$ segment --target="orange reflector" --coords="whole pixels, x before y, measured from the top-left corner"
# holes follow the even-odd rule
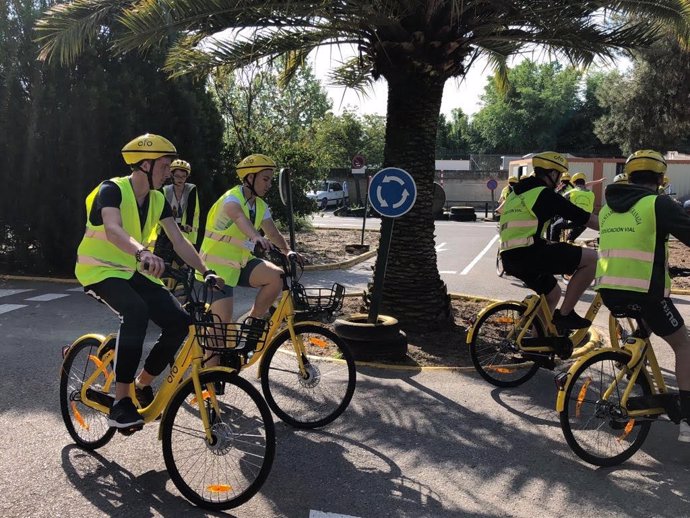
[[[510,374],[516,371],[518,369],[513,369],[502,367],[487,367],[487,370],[491,370],[498,373],[505,374]]]
[[[71,402],[71,406],[74,416],[75,419],[80,426],[84,429],[88,431],[89,430],[89,426],[84,420],[77,408],[76,402]]]
[[[89,355],[89,358],[94,362],[96,366],[98,371],[102,372],[105,377],[107,378],[108,374],[104,364],[103,363],[97,356],[93,355]]]
[[[591,378],[587,378],[584,382],[579,392],[577,400],[576,409],[576,417],[580,418],[581,407],[585,399],[588,388],[591,382]]]
[[[225,493],[231,491],[232,491],[232,487],[230,485],[224,484],[215,484],[207,487],[208,491],[212,493]]]
[[[626,425],[624,429],[623,434],[619,437],[617,439],[618,443],[626,439],[627,437],[632,431],[634,427],[635,423],[635,419],[631,418]]]
[[[202,390],[202,399],[205,400],[209,399],[210,398],[210,394],[208,390],[204,390],[203,392]],[[195,404],[197,403],[197,399],[195,396],[190,402],[190,404]]]
[[[309,342],[314,345],[324,349],[328,346],[325,340],[313,337],[309,337]]]
[[[499,317],[495,320],[499,323],[504,324],[511,324],[515,322],[515,319],[511,317]]]

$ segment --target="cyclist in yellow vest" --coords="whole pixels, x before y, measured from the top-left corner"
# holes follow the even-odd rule
[[[570,174],[566,171],[561,178],[560,185],[556,188],[556,192],[562,196],[564,196],[574,189],[574,186],[571,180]]]
[[[267,251],[273,242],[284,254],[294,254],[273,221],[270,210],[263,199],[270,189],[276,165],[272,158],[262,154],[252,154],[240,161],[236,168],[241,183],[224,193],[209,210],[204,237],[201,247],[201,256],[225,281],[225,293],[215,297],[211,307],[213,313],[219,316],[221,322],[231,322],[233,318],[233,287],[238,286],[258,288],[258,293],[250,313],[252,317],[264,317],[282,289],[281,269],[269,262],[256,258],[253,254],[256,245]],[[266,238],[261,235],[260,230],[264,231]]]
[[[186,161],[177,158],[171,165],[171,177],[172,183],[164,186],[162,190],[166,200],[170,204],[174,218],[180,228],[183,235],[196,247],[200,212],[200,206],[196,185],[186,182],[191,174],[191,165]],[[180,262],[174,255],[172,251],[172,245],[160,226],[158,226],[154,238],[154,252],[169,262],[175,261]]]
[[[586,184],[586,177],[584,173],[578,172],[573,175],[571,179],[574,188],[565,194],[566,199],[591,214],[594,210],[595,196],[593,192],[587,189]],[[571,229],[568,238],[568,242],[574,242],[586,229],[586,225],[580,225],[576,226],[561,217],[552,223],[550,230],[550,240],[555,242],[560,241],[562,231],[569,228]]]
[[[681,412],[685,419],[681,423],[679,441],[690,443],[690,339],[683,320],[670,297],[670,281],[667,258],[667,241],[671,234],[690,247],[690,219],[681,206],[667,196],[658,194],[667,166],[662,154],[652,150],[639,150],[629,156],[623,168],[629,183],[614,183],[605,190],[606,204],[599,213],[600,227],[600,246],[595,288],[601,293],[604,304],[612,310],[630,310],[638,312],[650,330],[665,340],[674,350],[676,361],[676,379],[680,394]]]
[[[520,279],[531,289],[545,296],[554,314],[553,322],[561,330],[588,327],[592,322],[577,315],[574,310],[575,305],[594,277],[596,261],[596,251],[565,243],[550,243],[545,240],[546,229],[550,220],[557,215],[578,223],[598,229],[597,218],[554,192],[560,178],[568,169],[568,162],[562,155],[552,152],[541,152],[532,157],[534,176],[523,179],[515,187],[514,193],[507,198],[500,221],[501,256],[506,273]],[[560,299],[561,290],[553,274],[573,274],[560,309],[554,311]]]
[[[157,224],[162,226],[173,245],[176,253],[188,264],[222,288],[222,281],[206,266],[190,243],[182,235],[173,217],[170,206],[158,190],[170,175],[170,165],[176,154],[175,146],[168,140],[158,135],[146,134],[133,139],[122,148],[122,156],[131,169],[131,175],[103,181],[86,198],[86,231],[78,248],[75,274],[87,293],[102,301],[120,317],[120,326],[117,339],[115,369],[116,384],[115,399],[110,411],[108,425],[124,431],[140,430],[144,422],[129,396],[131,383],[135,382],[136,397],[143,408],[153,400],[152,381],[169,363],[188,333],[189,316],[159,279],[165,268],[163,261],[148,249],[148,242]],[[161,334],[145,361],[143,369],[134,377],[140,361],[149,318],[161,328]]]
[[[508,183],[502,190],[498,201],[499,207],[503,203],[511,192],[513,192],[514,185],[518,183],[518,177],[514,175],[510,175],[508,179]]]

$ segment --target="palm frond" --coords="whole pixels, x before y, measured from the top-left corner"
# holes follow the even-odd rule
[[[76,0],[70,3],[58,4],[50,8],[41,19],[36,22],[35,29],[37,34],[36,41],[42,44],[39,54],[39,59],[49,62],[56,60],[61,64],[72,64],[83,51],[99,34],[103,27],[111,24],[117,14],[133,4],[136,0]]]
[[[329,74],[329,81],[332,85],[349,88],[360,94],[365,94],[370,89],[374,82],[370,72],[370,68],[358,57],[352,57],[331,70]]]

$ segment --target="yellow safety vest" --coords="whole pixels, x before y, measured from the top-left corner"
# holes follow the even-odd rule
[[[100,188],[100,184],[86,197],[86,211],[87,217],[85,234],[78,248],[75,272],[77,278],[83,286],[95,284],[107,278],[115,278],[130,279],[134,274],[138,266],[134,255],[125,252],[109,241],[107,238],[103,224],[96,226],[92,225],[89,218],[94,201]],[[123,229],[129,235],[146,247],[153,230],[160,219],[164,205],[164,197],[159,191],[150,191],[148,211],[144,228],[141,228],[137,203],[129,177],[118,177],[110,180],[118,186],[121,192],[121,199],[120,208]],[[140,270],[148,279],[158,284],[163,284],[160,280],[152,276],[145,274]]]
[[[241,201],[243,213],[251,221],[248,205],[243,193],[242,186],[238,185],[225,193],[214,203],[209,212],[200,254],[208,268],[214,270],[230,286],[236,286],[240,275],[240,271],[253,256],[249,248],[248,238],[231,219],[224,214],[224,203],[229,196],[234,196]],[[254,227],[258,230],[261,226],[267,206],[263,199],[256,197],[256,214]],[[202,280],[202,272],[197,272],[197,279]]]
[[[590,214],[594,211],[595,194],[591,191],[584,189],[576,188],[570,192],[569,197],[570,202],[581,208]]]
[[[547,187],[537,187],[520,194],[514,192],[507,198],[499,221],[500,233],[501,252],[512,249],[527,247],[534,244],[539,222],[532,209],[539,195]],[[544,238],[547,225],[545,223],[542,233]]]
[[[597,262],[595,289],[603,288],[644,293],[649,293],[654,269],[655,250],[657,237],[655,205],[657,195],[647,195],[637,202],[625,213],[614,212],[606,204],[599,215],[600,232],[599,251],[599,258]],[[668,247],[666,243],[664,266],[664,287],[663,296],[669,296],[671,283],[668,271]]]

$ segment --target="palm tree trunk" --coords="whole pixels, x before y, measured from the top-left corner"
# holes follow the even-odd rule
[[[384,166],[398,167],[407,171],[415,179],[417,190],[416,203],[408,213],[395,220],[392,239],[383,288],[382,312],[397,317],[403,328],[416,330],[435,327],[451,320],[450,297],[438,271],[434,237],[434,221],[432,213],[433,186],[435,167],[435,146],[438,120],[443,92],[444,80],[438,77],[394,73],[385,75],[389,86],[387,114],[386,145],[384,152]]]

